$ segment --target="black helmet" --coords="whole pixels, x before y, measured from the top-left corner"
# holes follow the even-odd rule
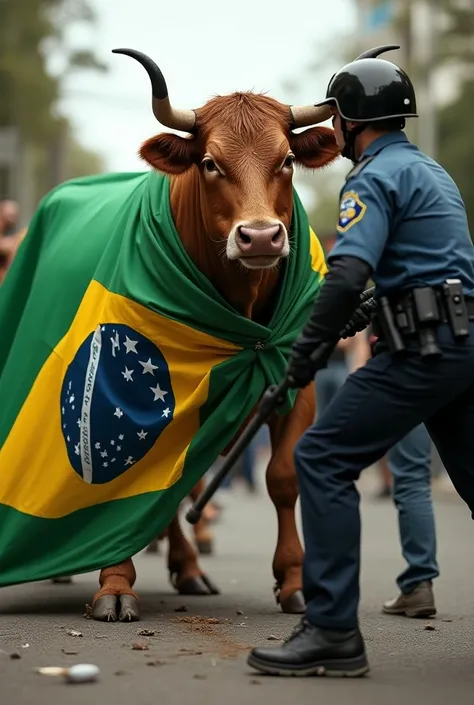
[[[417,112],[415,92],[412,82],[404,71],[393,63],[386,60],[375,58],[380,53],[399,47],[394,44],[369,50],[352,62],[346,65],[333,76],[329,83],[326,94],[326,99],[315,105],[319,106],[334,103],[343,119],[356,122],[369,122],[394,118],[418,117]]]

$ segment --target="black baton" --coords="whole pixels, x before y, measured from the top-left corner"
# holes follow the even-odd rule
[[[277,408],[284,402],[286,393],[291,387],[291,379],[287,376],[278,386],[274,385],[267,388],[259,403],[255,414],[228,454],[222,466],[217,472],[186,514],[186,520],[191,524],[196,524],[200,519],[204,508],[211,499],[233,467],[241,454],[250,443],[263,425]],[[332,343],[324,342],[314,351],[310,358],[314,365],[320,365],[319,370],[323,367],[339,341]],[[363,314],[368,315],[375,309],[376,303],[373,297],[373,287],[363,292],[361,296],[361,303],[358,308]],[[348,324],[340,333],[340,338],[350,336],[354,328]]]

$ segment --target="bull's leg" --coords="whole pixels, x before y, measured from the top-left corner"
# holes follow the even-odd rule
[[[266,479],[268,491],[276,509],[278,521],[278,538],[273,563],[273,573],[276,581],[275,588],[276,599],[284,613],[302,613],[306,610],[302,590],[302,572],[303,552],[295,521],[295,506],[298,495],[298,488],[293,456],[295,446],[299,439],[314,420],[315,408],[315,394],[314,385],[312,384],[298,392],[295,404],[291,412],[285,417],[274,415],[269,423],[272,445],[272,454],[267,470]]]
[[[91,615],[93,619],[104,621],[116,621],[118,616],[119,621],[135,621],[140,619],[139,598],[132,588],[136,578],[136,574],[133,562],[131,558],[121,563],[101,570],[99,580],[101,587],[100,591],[93,598]]]
[[[181,527],[178,514],[176,515],[168,528],[169,549],[168,562],[168,566],[171,582],[178,592],[185,595],[200,595],[219,594],[219,590],[208,577],[200,568],[198,564],[197,553],[184,534]]]
[[[213,551],[213,534],[210,528],[209,521],[205,512],[203,512],[200,519],[193,527],[194,538],[200,555],[211,555]],[[203,477],[193,488],[189,494],[189,495],[193,502],[196,501],[199,496],[205,488],[205,482]]]

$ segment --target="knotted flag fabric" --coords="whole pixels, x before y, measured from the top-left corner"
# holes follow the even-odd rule
[[[91,176],[62,184],[42,200],[0,293],[0,586],[91,571],[123,561],[141,550],[168,525],[182,500],[237,433],[268,385],[280,382],[292,344],[307,319],[326,270],[324,255],[295,191],[292,224],[292,254],[285,263],[272,318],[267,327],[244,318],[226,302],[190,259],[176,231],[170,208],[168,178],[155,172]],[[283,412],[291,408],[296,392],[290,392]]]

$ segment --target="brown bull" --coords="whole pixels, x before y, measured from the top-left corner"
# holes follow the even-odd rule
[[[292,130],[324,121],[330,116],[326,109],[312,106],[289,107],[263,95],[240,93],[215,98],[195,111],[176,110],[170,105],[166,84],[158,67],[146,55],[130,50],[115,50],[136,59],[146,68],[152,83],[154,115],[161,124],[190,134],[185,137],[167,133],[156,135],[141,146],[140,155],[151,167],[169,175],[171,208],[176,227],[185,248],[197,267],[206,275],[221,294],[241,315],[265,324],[272,315],[283,260],[291,254],[290,226],[293,206],[292,178],[295,164],[311,169],[323,168],[339,155],[332,129],[316,126],[298,134]],[[276,508],[278,519],[278,537],[273,566],[278,601],[285,612],[301,612],[304,608],[301,587],[302,550],[296,527],[294,510],[298,492],[293,456],[294,445],[315,417],[315,390],[311,385],[299,392],[293,409],[286,417],[274,416],[269,423],[273,453],[266,474],[268,492]],[[117,600],[120,604],[119,620],[139,619],[138,598],[132,588],[135,578],[135,570],[131,559],[100,571],[101,590],[94,596],[92,616],[97,619],[117,619]],[[184,536],[177,515],[169,528],[169,567],[178,589],[195,581],[212,585],[199,569],[196,553]]]

